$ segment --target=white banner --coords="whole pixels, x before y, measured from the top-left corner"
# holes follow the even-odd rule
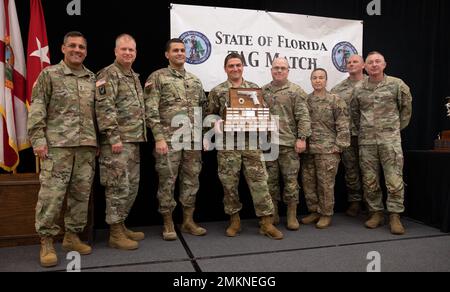
[[[196,75],[202,80],[205,90],[209,91],[215,86],[227,79],[224,69],[224,59],[228,53],[234,51],[242,54],[245,60],[244,79],[254,82],[261,86],[269,83],[272,79],[270,71],[272,61],[278,55],[285,58],[289,61],[290,71],[289,79],[300,85],[308,92],[312,91],[309,79],[312,70],[319,67],[325,68],[329,74],[328,89],[347,77],[345,66],[349,56],[362,53],[363,27],[362,21],[348,20],[261,11],[172,4],[171,15],[171,37],[183,39],[186,45],[187,62],[186,69]]]

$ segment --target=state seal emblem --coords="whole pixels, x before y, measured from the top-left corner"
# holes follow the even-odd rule
[[[211,54],[211,44],[208,38],[203,34],[199,32],[195,31],[188,31],[184,33],[179,37],[184,43],[186,48],[186,63],[196,65],[201,64],[208,60]]]
[[[349,42],[344,41],[339,43],[333,48],[332,53],[332,59],[333,63],[337,70],[343,73],[347,73],[347,68],[346,68],[348,60],[352,55],[357,54],[358,54],[358,52],[354,46]]]

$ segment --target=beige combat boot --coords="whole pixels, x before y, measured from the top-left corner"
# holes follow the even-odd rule
[[[382,211],[377,211],[379,212],[373,212],[370,217],[365,223],[365,225],[367,228],[374,229],[384,224],[384,215]]]
[[[269,216],[262,216],[260,220],[260,234],[268,236],[268,237],[273,239],[280,240],[284,237],[281,231],[278,230],[272,223],[273,219]]]
[[[292,202],[288,204],[287,213],[287,229],[294,231],[299,229],[300,227],[300,225],[297,218],[297,204],[296,202]]]
[[[56,253],[53,244],[53,238],[49,237],[42,237],[40,240],[41,244],[40,253],[40,263],[42,267],[52,267],[57,265],[57,261],[58,261]]]
[[[130,230],[126,227],[124,223],[122,223],[122,227],[126,236],[130,239],[134,241],[142,241],[145,237],[144,233],[142,232],[135,232],[131,230]]]
[[[183,222],[181,226],[181,230],[182,232],[191,234],[197,236],[201,236],[206,235],[207,231],[207,230],[199,226],[195,223],[193,219],[193,215],[195,208],[191,208],[185,207],[183,209]]]
[[[62,245],[63,250],[68,252],[72,251],[76,251],[82,255],[87,255],[91,253],[92,252],[92,248],[88,245],[82,242],[77,234],[69,231],[66,231],[64,237]]]
[[[110,232],[109,245],[110,247],[122,250],[133,250],[138,249],[139,245],[136,241],[130,239],[126,236],[121,223],[116,223],[118,224],[114,224],[110,225]]]
[[[273,225],[277,225],[281,222],[280,221],[278,206],[278,201],[276,200],[272,200],[274,208],[274,212],[272,216],[273,221]]]
[[[303,218],[302,218],[301,222],[306,225],[318,222],[320,218],[320,214],[316,213],[318,212],[313,212],[307,216]]]
[[[163,232],[163,239],[166,241],[172,241],[177,240],[177,235],[175,231],[174,225],[172,217],[172,213],[170,212],[171,213],[166,213],[162,214],[163,216],[164,223]]]
[[[390,214],[390,229],[392,234],[397,235],[403,235],[405,232],[405,230],[400,220],[400,215],[395,213],[391,213],[393,214]]]
[[[320,229],[324,229],[330,226],[331,224],[331,216],[321,216],[319,220],[316,224],[316,228]]]
[[[352,217],[356,217],[359,213],[361,209],[361,203],[359,202],[351,202],[349,207],[346,211],[346,215]]]
[[[235,213],[230,216],[230,224],[228,228],[226,230],[226,235],[229,237],[235,237],[241,230],[241,225],[239,213]]]

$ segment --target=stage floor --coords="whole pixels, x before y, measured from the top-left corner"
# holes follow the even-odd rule
[[[280,227],[285,236],[285,240],[275,241],[258,234],[258,220],[244,220],[242,233],[236,238],[229,238],[223,235],[228,222],[211,222],[202,224],[209,232],[204,238],[179,233],[179,240],[171,242],[162,241],[160,226],[133,228],[146,233],[146,239],[140,243],[140,248],[135,251],[121,251],[109,248],[107,244],[108,231],[97,230],[92,254],[81,258],[81,270],[88,272],[111,271],[168,272],[287,272],[326,271],[348,271],[365,272],[371,260],[367,259],[369,253],[374,251],[380,254],[380,267],[382,272],[405,271],[450,271],[450,234],[440,232],[439,230],[405,218],[403,220],[407,233],[403,236],[392,236],[387,225],[374,230],[363,228],[364,218],[349,218],[342,214],[336,214],[333,218],[333,225],[329,229],[319,230],[311,226],[302,225],[299,231],[289,231],[285,229],[283,217]],[[38,262],[39,246],[28,246],[0,249],[0,272],[24,271],[31,272],[54,271],[66,271],[66,266],[70,262],[62,250],[59,243],[56,247],[60,265],[49,269],[41,268]]]

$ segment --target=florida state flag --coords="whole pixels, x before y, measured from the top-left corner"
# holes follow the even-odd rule
[[[50,65],[49,49],[47,37],[45,21],[42,7],[41,0],[30,0],[30,22],[28,39],[27,58],[27,100],[28,106],[31,102],[31,95],[33,86],[38,76],[42,69]]]
[[[25,74],[26,70],[24,54],[19,24],[14,0],[0,0],[0,167],[8,171],[14,170],[19,165],[19,151],[30,147],[27,135],[27,123],[26,90]]]

